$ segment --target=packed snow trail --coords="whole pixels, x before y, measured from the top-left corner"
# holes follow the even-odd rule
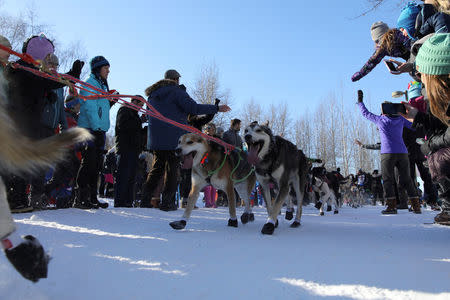
[[[416,215],[404,210],[393,216],[380,215],[382,207],[342,208],[337,216],[329,212],[321,218],[313,205],[303,209],[302,227],[295,229],[289,228],[289,223],[281,214],[279,227],[273,236],[265,236],[259,233],[266,220],[265,208],[255,208],[255,222],[233,228],[227,227],[228,208],[202,208],[195,210],[185,230],[175,232],[168,223],[180,218],[182,211],[165,212],[155,209],[127,208],[112,208],[110,199],[110,208],[103,210],[83,210],[73,209],[45,211],[14,215],[20,234],[30,233],[38,237],[53,258],[50,263],[48,277],[35,285],[23,279],[9,264],[4,256],[0,256],[0,296],[1,300],[80,299],[113,300],[120,299],[356,299],[450,299],[450,227],[423,224],[432,221],[436,212],[423,209],[423,215]],[[240,215],[244,208],[239,208]]]

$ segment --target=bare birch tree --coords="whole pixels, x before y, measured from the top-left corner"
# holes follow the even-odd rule
[[[86,62],[88,58],[87,52],[80,41],[73,42],[66,46],[59,42],[57,38],[54,35],[50,25],[43,23],[36,12],[35,3],[31,2],[26,11],[16,16],[12,16],[3,11],[0,11],[0,34],[6,37],[11,43],[12,49],[20,53],[22,52],[23,43],[31,36],[43,33],[55,44],[55,53],[59,59],[61,72],[67,72],[71,67],[76,58]],[[84,78],[89,69],[84,67],[81,78]]]
[[[256,121],[260,123],[263,121],[263,109],[260,103],[259,103],[253,98],[251,98],[244,106],[243,104],[241,112],[238,114],[239,118],[242,122],[241,127],[245,128],[245,126],[248,126],[251,122]]]
[[[292,122],[289,115],[289,111],[288,106],[286,102],[282,102],[277,105],[273,104],[269,105],[268,111],[266,111],[264,119],[269,122],[271,128],[274,134],[275,135],[279,135],[287,139],[291,137],[292,133],[290,129],[290,126]]]
[[[209,64],[203,65],[200,71],[195,83],[195,88],[191,92],[192,96],[197,102],[205,104],[214,104],[216,98],[221,100],[221,104],[231,105],[231,93],[229,89],[222,90],[220,86],[219,77],[219,70],[216,64],[214,62]],[[229,120],[231,119],[230,114],[217,114],[213,121],[217,126],[221,126],[223,127],[229,124]]]

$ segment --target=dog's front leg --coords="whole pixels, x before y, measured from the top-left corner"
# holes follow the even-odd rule
[[[290,227],[295,228],[300,226],[301,224],[301,220],[303,203],[305,187],[306,184],[304,180],[299,179],[299,184],[298,184],[294,182],[293,186],[297,196],[297,210],[296,217],[294,221],[291,225]]]
[[[262,182],[261,184],[261,189],[264,201],[265,202],[268,215],[269,216],[271,215],[272,209],[272,200],[270,192],[270,188],[268,183],[263,184]]]
[[[228,226],[233,227],[238,227],[238,223],[236,215],[236,200],[234,188],[232,183],[228,181],[226,188],[225,187],[226,191],[228,200],[229,213],[230,217],[228,221]]]
[[[192,181],[192,187],[188,198],[188,202],[184,212],[183,215],[182,219],[178,221],[171,222],[170,225],[173,229],[179,230],[184,229],[187,223],[187,221],[190,217],[192,211],[198,198],[200,189],[204,185],[200,185],[197,181],[197,184],[193,179]]]
[[[250,200],[249,198],[253,189],[254,185],[254,180],[251,182],[247,182],[245,186],[242,185],[244,184],[239,184],[236,188],[240,197],[244,199],[245,205],[245,210],[244,212],[241,216],[241,220],[242,224],[245,224],[249,222],[253,222],[254,220],[254,215],[250,204]],[[255,197],[255,202],[257,202],[257,191]]]
[[[270,235],[273,234],[274,230],[278,225],[278,221],[277,218],[280,211],[281,207],[285,201],[289,190],[289,186],[288,183],[281,183],[280,186],[274,205],[271,210],[267,223],[262,227],[261,233]]]
[[[319,200],[321,203],[322,204],[320,208],[320,216],[323,216],[324,214],[324,206],[328,204],[327,203],[325,196],[324,198],[324,195],[322,195],[323,192],[321,192],[321,195],[319,199]]]

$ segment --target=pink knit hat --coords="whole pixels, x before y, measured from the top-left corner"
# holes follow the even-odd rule
[[[42,34],[38,36],[34,36],[29,39],[26,44],[26,48],[24,52],[30,55],[36,60],[44,60],[45,57],[49,54],[53,53],[55,49],[54,48],[53,43],[47,38],[46,38],[44,34]]]

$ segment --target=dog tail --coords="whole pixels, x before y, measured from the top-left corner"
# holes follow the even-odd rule
[[[20,173],[24,172],[29,173],[39,169],[52,166],[57,162],[63,160],[67,151],[70,150],[69,146],[73,144],[84,142],[92,139],[92,135],[86,129],[78,128],[73,128],[62,133],[45,139],[35,141],[28,138],[19,133],[11,119],[4,110],[0,110],[0,170],[15,173]]]

